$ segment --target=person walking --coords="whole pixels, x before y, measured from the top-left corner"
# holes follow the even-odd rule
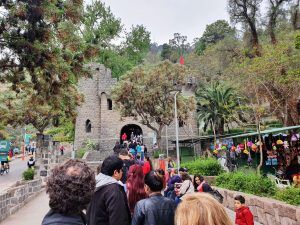
[[[86,225],[86,217],[83,211],[89,203],[91,199],[94,192],[95,186],[95,177],[94,173],[84,162],[77,160],[70,160],[65,163],[61,165],[57,166],[52,170],[50,175],[47,181],[46,191],[49,196],[49,202],[50,210],[45,216],[42,222],[42,225],[56,225],[60,224],[69,225]]]
[[[163,188],[164,184],[164,180],[162,175],[155,171],[150,171],[145,177],[145,191],[149,198],[144,199],[137,202],[134,212],[132,221],[132,225],[174,225],[174,220],[175,208],[176,206],[174,201],[168,198],[162,196],[161,192]]]
[[[143,167],[143,171],[144,175],[145,175],[151,171],[153,169],[151,160],[150,159],[148,155],[146,158],[145,156],[145,161]]]
[[[127,193],[128,203],[131,214],[133,214],[135,206],[138,201],[147,198],[146,193],[144,189],[144,176],[142,166],[136,164],[131,166],[130,166],[126,183],[126,187]]]
[[[119,154],[119,158],[123,161],[123,165],[122,169],[123,173],[122,174],[121,181],[124,185],[125,189],[126,192],[126,185],[125,185],[126,183],[128,171],[130,167],[131,166],[135,164],[135,160],[131,159],[129,155],[127,150],[126,149],[122,149]]]
[[[222,225],[233,225],[225,210],[225,208],[210,195],[206,193],[195,193],[186,196],[179,205],[176,210],[175,219],[175,225]]]
[[[131,221],[131,217],[126,194],[123,185],[119,182],[122,177],[123,171],[123,161],[117,156],[113,155],[105,158],[102,164],[100,173],[96,176],[96,187],[95,192],[87,211],[87,219],[88,225],[129,225]]]

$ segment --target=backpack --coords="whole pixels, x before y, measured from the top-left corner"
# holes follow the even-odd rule
[[[213,190],[211,193],[214,198],[220,203],[222,204],[223,202],[224,197],[222,196],[218,190],[214,189]]]

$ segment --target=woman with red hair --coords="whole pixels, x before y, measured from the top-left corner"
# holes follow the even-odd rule
[[[127,191],[127,195],[129,207],[131,214],[133,214],[135,206],[138,201],[146,198],[147,197],[144,189],[144,180],[143,167],[139,165],[135,164],[135,165],[130,166],[128,173],[127,181],[126,183]]]

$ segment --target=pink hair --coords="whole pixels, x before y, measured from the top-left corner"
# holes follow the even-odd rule
[[[126,185],[127,189],[127,193],[129,208],[132,214],[134,212],[134,208],[136,204],[138,201],[143,199],[146,198],[146,194],[144,188],[144,177],[143,170],[142,166],[136,164],[129,167],[128,175]]]

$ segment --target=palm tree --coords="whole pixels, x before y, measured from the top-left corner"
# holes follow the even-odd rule
[[[224,134],[224,125],[233,122],[240,122],[239,107],[240,109],[240,99],[233,89],[233,88],[222,85],[218,81],[207,86],[201,87],[196,91],[198,118],[199,122],[204,122],[204,132],[210,126],[213,131],[215,139],[217,134]]]

